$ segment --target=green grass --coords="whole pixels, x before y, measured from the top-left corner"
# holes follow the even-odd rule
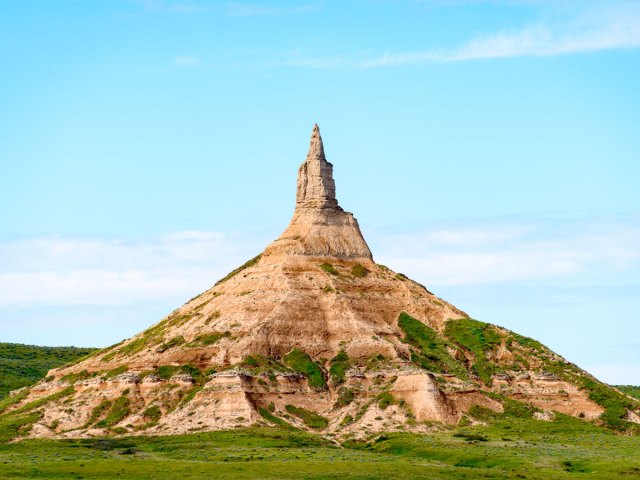
[[[95,425],[98,428],[109,428],[117,424],[130,414],[130,404],[131,402],[127,394],[123,394],[113,403],[106,417]]]
[[[187,345],[188,347],[207,346],[212,345],[216,343],[223,338],[231,336],[230,332],[214,332],[210,333],[197,336],[194,340]]]
[[[321,430],[327,427],[329,422],[326,418],[314,412],[307,410],[303,408],[288,404],[285,407],[287,412],[297,417],[308,427],[317,430]]]
[[[637,400],[631,399],[593,378],[585,374],[574,365],[561,362],[547,362],[544,367],[545,370],[556,374],[562,379],[578,386],[589,393],[589,398],[606,410],[600,417],[602,424],[608,428],[622,432],[634,434],[640,434],[640,425],[625,420],[628,410],[637,410],[640,404]]]
[[[502,337],[492,325],[481,322],[471,319],[460,319],[458,320],[450,320],[446,323],[445,332],[445,336],[457,346],[473,353],[475,357],[475,361],[472,366],[473,370],[485,384],[491,385],[491,379],[492,375],[498,372],[495,364],[487,359],[487,353],[497,347],[502,342]]]
[[[355,398],[355,390],[347,387],[342,387],[338,392],[338,397],[334,405],[335,408],[340,408],[349,405]]]
[[[353,277],[360,278],[365,277],[369,272],[369,270],[367,269],[362,265],[358,263],[351,268],[351,274]]]
[[[297,431],[300,429],[297,429],[286,421],[275,415],[268,409],[263,407],[259,407],[258,410],[261,416],[268,421],[281,428],[287,430],[293,430]]]
[[[257,264],[261,258],[261,254],[258,255],[232,271],[223,278],[216,282],[216,286],[227,281],[244,270],[253,266]]]
[[[321,367],[311,359],[311,357],[299,349],[295,348],[289,353],[283,357],[283,362],[292,369],[307,376],[310,387],[317,389],[326,389],[327,387],[324,373]]]
[[[128,366],[126,365],[122,365],[118,367],[109,371],[102,376],[106,379],[114,378],[117,376],[127,372],[128,370]]]
[[[50,369],[58,367],[75,361],[96,351],[97,349],[69,347],[44,347],[7,343],[0,343],[0,399],[6,396],[10,391],[31,385],[44,377]]]
[[[382,392],[376,398],[379,408],[384,409],[388,408],[388,407],[397,403],[395,399],[391,393],[389,392]]]
[[[338,385],[344,382],[346,373],[346,371],[349,367],[349,358],[344,350],[340,350],[336,356],[331,360],[330,369],[330,375],[334,385]]]
[[[185,338],[181,335],[176,337],[175,337],[168,341],[164,343],[160,346],[157,348],[157,352],[161,353],[174,347],[182,345],[186,343]]]
[[[0,478],[7,479],[148,479],[189,479],[212,478],[245,479],[386,479],[390,478],[447,480],[452,479],[509,479],[550,480],[590,478],[601,480],[637,478],[640,473],[640,438],[617,435],[574,419],[562,417],[554,422],[512,419],[487,427],[467,427],[427,435],[389,433],[372,437],[365,442],[346,442],[339,447],[319,437],[291,428],[254,428],[166,437],[97,438],[77,440],[30,440],[9,444],[0,444]]]
[[[640,400],[640,386],[636,386],[627,385],[623,386],[618,386],[614,387],[616,388],[625,394]]]
[[[97,406],[93,408],[90,417],[85,424],[85,427],[88,427],[94,424],[103,417],[112,405],[111,401],[107,399],[103,399]]]
[[[339,273],[335,268],[334,266],[326,262],[319,265],[320,268],[327,273],[338,277]]]
[[[418,320],[413,318],[404,311],[399,315],[398,325],[402,330],[405,335],[405,341],[416,348],[412,352],[411,358],[413,362],[426,369],[435,373],[450,373],[455,374],[461,378],[466,379],[467,373],[463,365],[450,355],[446,349],[447,344],[438,334],[438,333]]]

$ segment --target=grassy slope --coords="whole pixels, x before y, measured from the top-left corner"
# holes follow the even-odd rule
[[[69,363],[94,351],[94,349],[69,347],[44,347],[5,343],[0,343],[0,399],[4,397],[9,391],[30,385],[43,378],[50,369]]]
[[[538,479],[595,478],[601,479],[630,478],[640,474],[640,438],[617,435],[572,418],[560,417],[556,422],[510,419],[485,427],[465,427],[431,435],[391,434],[378,437],[370,442],[347,444],[341,449],[307,433],[263,428],[205,433],[181,436],[53,441],[45,440],[30,440],[0,446],[0,478],[88,478],[101,479],[117,478],[140,479],[210,478],[267,479],[294,478],[386,479],[393,477],[443,479],[455,478]]]
[[[630,396],[635,398],[640,399],[640,386],[635,386],[626,385],[622,386],[616,386],[617,389]]]

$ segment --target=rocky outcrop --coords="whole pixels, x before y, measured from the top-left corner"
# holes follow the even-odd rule
[[[295,262],[299,256],[363,261],[369,263],[373,261],[371,252],[361,233],[358,223],[352,214],[343,210],[338,204],[333,173],[333,165],[326,160],[319,128],[316,124],[312,133],[309,151],[305,160],[299,168],[298,173],[296,203],[294,214],[289,225],[277,241],[268,246],[263,255],[264,260],[271,263],[288,261]]]

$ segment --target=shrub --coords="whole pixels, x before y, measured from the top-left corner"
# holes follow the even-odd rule
[[[353,389],[342,387],[339,391],[339,396],[335,403],[334,408],[340,408],[348,405],[352,402],[355,397],[355,393]]]
[[[318,266],[322,269],[322,270],[329,274],[336,276],[340,273],[335,269],[333,265],[330,264],[325,262]]]
[[[369,272],[369,270],[367,269],[362,265],[358,263],[351,268],[351,275],[357,278],[361,278],[366,276]]]
[[[296,371],[305,374],[307,377],[309,382],[309,386],[315,389],[326,389],[326,383],[324,374],[320,366],[316,363],[304,352],[296,348],[282,358],[284,363]]]
[[[395,399],[390,392],[383,392],[377,396],[377,399],[379,408],[383,409],[383,410],[390,406],[397,403]]]
[[[167,342],[162,344],[161,346],[157,348],[157,353],[161,353],[174,347],[177,346],[184,344],[186,342],[183,336],[178,336],[173,338]]]
[[[115,377],[128,371],[128,366],[126,365],[122,365],[110,371],[103,375],[104,378],[107,379]]]
[[[95,407],[93,409],[89,418],[85,424],[84,429],[93,424],[111,407],[112,403],[109,399],[103,399],[101,403]]]
[[[148,420],[153,422],[157,422],[161,417],[162,413],[159,407],[155,405],[146,409],[143,413],[143,417]]]
[[[334,384],[337,385],[344,382],[345,378],[346,372],[349,366],[349,358],[344,350],[340,350],[336,356],[331,360],[330,372],[331,378]]]
[[[398,321],[398,325],[402,330],[405,335],[405,341],[416,348],[411,354],[411,361],[430,371],[437,373],[449,373],[454,374],[464,379],[467,378],[467,373],[464,367],[447,352],[447,343],[439,336],[437,332],[406,313],[402,311]]]
[[[304,424],[310,428],[317,430],[325,429],[328,425],[328,420],[324,417],[313,412],[300,407],[296,407],[292,405],[286,405],[285,407],[288,413],[294,415],[304,422]]]
[[[486,353],[492,350],[502,343],[502,337],[495,328],[494,326],[471,319],[460,319],[458,320],[449,320],[446,325],[445,330],[445,335],[456,344],[464,349],[472,352],[475,356],[475,361],[473,365],[473,370],[485,384],[490,385],[492,375],[498,371],[495,364],[487,360]]]
[[[270,411],[266,408],[262,407],[258,407],[258,411],[261,416],[268,421],[278,426],[287,430],[299,430],[284,420],[276,416]]]
[[[122,394],[113,404],[106,418],[96,424],[96,427],[101,428],[109,428],[118,423],[128,416],[130,412],[130,400],[126,394]]]

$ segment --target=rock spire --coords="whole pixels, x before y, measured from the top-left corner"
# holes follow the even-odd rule
[[[281,261],[283,257],[295,258],[301,256],[309,257],[351,259],[361,261],[372,261],[372,254],[363,237],[357,221],[352,214],[343,210],[338,204],[333,176],[333,165],[326,160],[323,143],[317,123],[312,132],[308,154],[298,170],[296,205],[291,222],[280,238],[267,247],[263,255],[266,261]]]
[[[333,165],[326,161],[323,144],[318,125],[315,124],[312,133],[309,150],[305,162],[299,167],[296,203],[296,208],[328,208],[339,209],[338,203],[336,199],[335,188],[335,183],[333,177]]]

